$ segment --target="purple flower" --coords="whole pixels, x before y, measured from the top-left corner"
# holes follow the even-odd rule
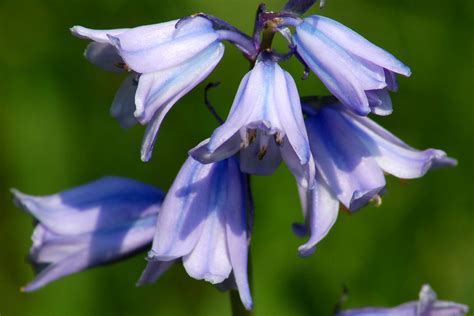
[[[401,74],[405,76],[410,76],[411,72],[409,68],[389,53],[371,43],[361,36],[345,26],[333,20],[326,17],[314,15],[306,18],[296,28],[296,32],[293,38],[299,55],[318,76],[334,96],[356,113],[360,115],[366,115],[370,112],[380,115],[388,115],[393,111],[388,90],[397,91],[396,74]]]
[[[209,164],[204,165],[189,157],[184,164],[163,202],[157,222],[156,234],[154,238],[152,249],[149,253],[150,262],[139,283],[147,283],[152,282],[161,274],[161,270],[174,261],[182,258],[184,267],[190,276],[199,280],[203,279],[217,285],[229,279],[234,279],[244,306],[248,309],[252,309],[252,301],[247,276],[248,245],[250,237],[249,218],[252,210],[246,178],[240,171],[237,159],[232,158]]]
[[[457,164],[456,160],[447,157],[445,152],[435,149],[420,151],[409,146],[369,118],[356,115],[334,100],[333,102],[322,106],[305,120],[312,152],[315,158],[316,170],[316,188],[312,190],[301,189],[301,198],[306,221],[306,226],[298,225],[294,226],[296,233],[302,235],[309,231],[310,239],[304,246],[300,247],[300,254],[304,256],[311,254],[315,249],[315,244],[324,237],[336,220],[338,211],[338,200],[350,211],[356,211],[373,199],[384,193],[386,181],[383,172],[405,179],[421,178],[429,170],[441,167],[453,166]]]
[[[311,187],[314,176],[314,165],[308,141],[308,137],[304,125],[304,121],[297,89],[293,78],[275,62],[264,56],[260,56],[254,68],[244,78],[241,83],[229,115],[225,123],[214,131],[210,139],[203,142],[189,152],[193,157],[203,163],[215,162],[231,156],[240,151],[240,165],[243,172],[252,174],[267,175],[273,173],[283,159],[303,187]]]
[[[145,162],[150,159],[152,150],[161,124],[166,114],[177,101],[201,82],[212,72],[223,56],[224,46],[220,42],[219,33],[213,29],[212,23],[208,20],[197,16],[176,28],[177,20],[169,22],[128,29],[102,30],[93,30],[77,26],[71,29],[72,33],[79,37],[93,40],[86,50],[85,55],[92,63],[106,70],[119,71],[125,69],[131,72],[118,91],[111,108],[111,114],[125,127],[131,127],[137,120],[142,124],[149,124],[144,139],[142,150],[142,158]]]
[[[347,310],[339,313],[335,316],[464,316],[468,311],[468,306],[447,301],[438,301],[435,293],[429,285],[424,285],[421,290],[419,296],[419,301],[410,302],[391,308],[377,308],[371,307]]]
[[[151,244],[155,230],[156,219],[164,194],[160,190],[145,184],[129,179],[117,177],[106,177],[93,182],[49,196],[37,197],[24,194],[16,190],[12,190],[16,204],[34,217],[37,222],[32,238],[33,245],[30,251],[29,259],[38,274],[34,280],[23,289],[26,293],[36,290],[62,277],[88,269],[95,266],[115,261],[129,256],[145,249]]]

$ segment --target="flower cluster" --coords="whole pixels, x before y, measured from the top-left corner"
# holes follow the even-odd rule
[[[431,149],[420,151],[409,146],[369,118],[368,114],[387,115],[393,112],[389,92],[398,90],[396,75],[410,76],[410,69],[392,55],[336,21],[317,15],[301,17],[316,1],[290,0],[281,12],[267,11],[263,4],[258,8],[254,34],[248,35],[216,17],[200,13],[173,21],[127,29],[95,30],[77,26],[70,29],[74,35],[91,41],[84,55],[92,63],[106,70],[128,74],[112,102],[111,113],[125,129],[139,123],[147,126],[140,155],[143,161],[150,160],[161,124],[169,110],[187,93],[208,77],[224,56],[224,42],[228,42],[241,51],[252,67],[242,80],[227,118],[213,133],[193,149],[166,195],[147,185],[123,178],[107,178],[48,197],[33,197],[14,191],[15,201],[38,220],[34,235],[30,259],[40,274],[25,290],[32,291],[63,276],[124,257],[151,246],[148,256],[148,264],[140,280],[140,284],[153,282],[175,262],[181,261],[190,277],[238,289],[243,305],[250,310],[253,304],[247,275],[248,254],[252,225],[253,209],[249,175],[271,175],[283,161],[295,177],[300,193],[305,223],[292,225],[298,236],[310,235],[308,241],[298,249],[301,256],[309,256],[336,221],[340,204],[352,212],[374,200],[378,201],[385,190],[385,173],[406,179],[422,177],[428,170],[457,164],[441,150]],[[329,97],[300,97],[295,80],[280,64],[293,56],[304,65],[306,78],[310,71],[317,75],[333,95]],[[285,55],[272,49],[272,38],[279,33],[288,41],[289,50]]]

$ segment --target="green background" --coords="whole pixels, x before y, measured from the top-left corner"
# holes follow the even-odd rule
[[[0,0],[0,315],[230,315],[229,298],[205,282],[192,280],[178,264],[153,286],[138,288],[134,285],[144,265],[144,254],[112,266],[98,268],[63,279],[33,294],[21,294],[18,289],[34,277],[25,260],[30,244],[31,218],[12,206],[9,188],[15,187],[30,194],[50,194],[107,175],[127,176],[167,189],[186,157],[187,150],[209,135],[216,125],[202,103],[202,85],[181,100],[169,114],[163,126],[152,161],[144,165],[139,159],[139,149],[144,128],[138,127],[125,131],[108,115],[109,105],[123,77],[97,69],[81,56],[87,42],[71,37],[68,28],[77,24],[93,28],[120,28],[160,22],[201,11],[219,16],[247,32],[251,31],[258,0],[178,0],[36,1]],[[312,257],[300,260],[295,249],[303,242],[292,234],[289,224],[302,218],[293,177],[283,166],[271,178],[254,178],[256,212],[252,249],[255,311],[257,315],[329,315],[345,284],[351,293],[346,307],[376,305],[395,305],[416,298],[421,284],[429,282],[441,298],[474,305],[474,213],[472,209],[473,185],[473,32],[474,1],[468,0],[439,1],[421,0],[329,0],[323,12],[314,7],[310,12],[323,14],[342,22],[389,51],[411,66],[413,73],[410,79],[400,78],[400,92],[393,94],[394,115],[376,120],[416,148],[441,148],[460,160],[457,168],[432,172],[423,178],[405,183],[393,178],[388,179],[388,191],[380,208],[370,206],[353,215],[342,212],[335,226]],[[228,45],[224,59],[209,79],[222,81],[221,87],[213,91],[211,97],[219,112],[226,115],[240,80],[249,67],[236,49]],[[309,81],[296,80],[302,95],[326,93],[313,74]],[[303,68],[294,61],[282,65],[299,79]],[[268,8],[278,10],[284,4],[284,0],[268,0]]]

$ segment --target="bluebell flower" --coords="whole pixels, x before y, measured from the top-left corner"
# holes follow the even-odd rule
[[[448,301],[438,301],[436,294],[429,285],[424,285],[421,290],[419,296],[419,300],[410,302],[391,308],[380,308],[370,307],[347,310],[337,313],[336,316],[462,316],[468,313],[468,306]]]
[[[333,95],[337,97],[342,103],[359,115],[366,115],[370,112],[380,115],[388,115],[393,111],[388,90],[397,91],[396,73],[406,76],[410,76],[411,72],[409,68],[389,53],[371,43],[355,32],[340,23],[326,17],[314,15],[306,18],[296,26],[296,31],[293,38],[298,54],[317,75]]]
[[[327,234],[336,220],[340,201],[349,211],[354,211],[364,206],[370,201],[379,197],[385,190],[385,173],[404,179],[410,179],[422,177],[431,169],[457,165],[457,160],[447,157],[445,152],[437,149],[417,150],[409,146],[369,118],[356,115],[337,101],[331,101],[308,115],[306,126],[316,166],[315,189],[311,190],[300,189],[303,208],[306,219],[306,226],[296,225],[294,228],[298,235],[310,233],[310,240],[300,248],[300,254],[304,256],[312,253],[316,244]]]
[[[14,203],[33,216],[37,222],[32,238],[33,244],[29,256],[29,260],[39,275],[22,290],[29,292],[34,291],[60,278],[100,265],[116,261],[146,249],[150,246],[155,232],[156,219],[164,196],[162,191],[151,186],[129,179],[117,177],[106,177],[98,180],[54,195],[37,197],[24,194],[16,190],[12,190],[14,195]]]
[[[186,160],[164,200],[158,217],[153,245],[148,257],[150,262],[139,283],[147,283],[152,282],[160,275],[165,263],[171,264],[181,258],[185,269],[190,276],[199,280],[203,279],[213,284],[219,284],[229,279],[234,279],[244,306],[248,309],[252,309],[252,301],[248,281],[247,271],[248,247],[250,236],[250,220],[252,209],[248,186],[245,175],[241,173],[237,159],[233,157],[219,162],[204,165],[191,158]]]
[[[79,37],[93,40],[86,50],[85,55],[92,63],[104,69],[114,71],[127,70],[131,73],[124,82],[117,93],[111,108],[111,114],[119,120],[122,126],[130,128],[137,120],[142,124],[148,124],[142,148],[142,158],[145,162],[150,159],[155,140],[164,117],[175,103],[202,81],[212,72],[223,56],[224,50],[219,33],[213,29],[212,23],[206,19],[197,16],[176,28],[177,20],[159,24],[143,26],[130,29],[94,30],[76,26],[71,29],[72,33]]]
[[[215,162],[231,156],[240,151],[240,165],[243,172],[252,174],[267,175],[273,173],[283,159],[302,186],[309,187],[313,186],[314,170],[314,163],[310,149],[298,92],[293,78],[274,61],[263,54],[258,60],[254,68],[243,78],[228,117],[224,123],[214,131],[211,137],[189,152],[193,157],[203,163]]]

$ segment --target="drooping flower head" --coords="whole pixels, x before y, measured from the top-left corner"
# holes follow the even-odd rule
[[[436,294],[429,285],[424,285],[419,294],[419,300],[403,304],[396,307],[388,308],[382,308],[370,307],[347,310],[337,313],[337,316],[464,316],[468,311],[468,306],[448,301],[438,301]]]
[[[116,70],[125,69],[132,71],[117,93],[111,109],[112,115],[118,119],[124,127],[131,126],[136,119],[143,124],[149,124],[144,140],[142,155],[142,160],[149,160],[159,127],[165,116],[174,104],[209,75],[220,61],[224,52],[224,47],[220,42],[218,33],[214,30],[211,22],[203,18],[198,17],[176,28],[177,20],[153,25],[143,26],[131,29],[101,30],[92,30],[77,26],[71,29],[74,35],[93,40],[86,50],[85,55],[93,63],[107,70]]]
[[[298,53],[307,64],[318,76],[334,96],[356,113],[360,115],[366,115],[371,112],[380,115],[388,115],[393,111],[388,90],[397,91],[396,73],[406,76],[410,76],[411,72],[409,68],[389,53],[373,44],[355,32],[338,22],[323,16],[314,15],[303,19],[296,27],[296,33],[292,37]]]
[[[249,310],[253,306],[247,276],[248,247],[250,236],[250,226],[251,206],[248,188],[245,176],[241,172],[236,158],[231,158],[214,163],[204,165],[189,157],[181,169],[164,200],[157,222],[152,249],[149,253],[149,264],[142,277],[141,283],[147,283],[158,274],[163,262],[172,262],[181,258],[185,269],[190,276],[199,280],[203,279],[214,284],[219,284],[230,278],[234,278],[244,306]]]
[[[315,244],[325,236],[337,218],[338,206],[339,202],[351,211],[357,210],[384,193],[386,184],[384,172],[402,179],[410,179],[422,177],[430,170],[442,167],[454,166],[458,163],[454,159],[447,157],[445,152],[437,149],[417,150],[409,146],[369,118],[356,115],[334,99],[330,98],[325,103],[316,108],[303,105],[308,109],[306,123],[311,149],[315,158],[316,169],[316,190],[302,190],[301,196],[305,215],[307,229],[311,235],[310,241],[300,249],[302,255],[310,254],[314,249]],[[297,232],[305,232],[302,226],[296,226]]]
[[[88,269],[95,266],[119,260],[144,250],[150,246],[155,230],[156,219],[164,196],[162,191],[150,186],[130,179],[115,177],[105,177],[94,182],[70,189],[54,195],[40,197],[30,196],[13,189],[15,204],[33,216],[37,222],[32,238],[33,245],[30,251],[29,259],[38,274],[34,280],[23,289],[26,293],[36,290],[62,277]]]
[[[282,158],[294,174],[300,184],[306,187],[312,186],[312,180],[314,176],[314,164],[310,150],[298,93],[295,83],[291,75],[282,69],[274,60],[263,54],[257,61],[256,65],[242,80],[227,120],[213,132],[212,137],[202,143],[190,152],[193,157],[204,163],[214,162],[231,156],[240,151],[240,165],[243,172],[254,174],[267,175],[272,174],[279,165]]]

